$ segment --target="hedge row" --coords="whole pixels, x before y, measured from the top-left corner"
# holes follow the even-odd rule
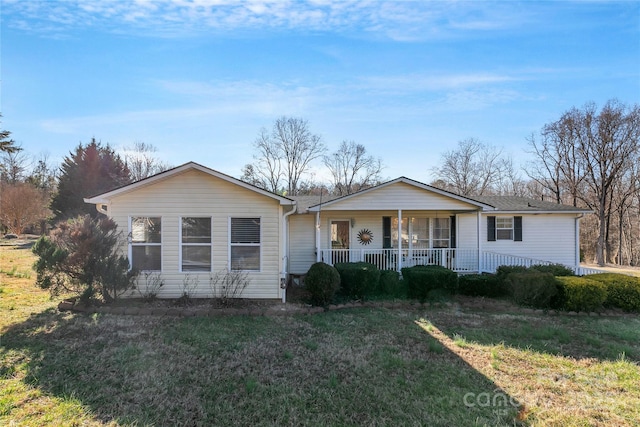
[[[500,266],[495,274],[467,275],[461,276],[459,280],[459,293],[472,296],[499,297],[509,297],[519,304],[539,308],[551,308],[572,311],[592,311],[604,308],[618,308],[628,311],[640,311],[640,278],[613,273],[607,273],[578,277],[574,276],[567,267],[556,265],[540,265],[531,267],[511,266]]]
[[[640,312],[640,278],[613,273],[599,274],[582,277],[573,276],[571,270],[561,265],[541,265],[529,267],[511,266],[500,266],[495,274],[476,274],[459,276],[454,272],[440,266],[416,266],[402,269],[402,281],[397,271],[380,270],[373,264],[361,262],[336,264],[335,268],[323,263],[314,264],[307,275],[305,283],[313,304],[328,305],[337,295],[351,299],[363,299],[376,296],[399,298],[407,297],[423,302],[442,292],[449,294],[459,293],[465,295],[491,297],[507,297],[521,305],[546,309],[550,308],[572,311],[595,311],[607,307]]]

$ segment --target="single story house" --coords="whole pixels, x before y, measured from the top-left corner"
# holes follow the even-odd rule
[[[374,263],[380,268],[400,271],[402,267],[423,264],[438,264],[461,273],[494,271],[500,265],[526,265],[538,263],[560,263],[579,270],[579,220],[587,211],[575,207],[517,197],[499,196],[468,198],[403,177],[344,197],[287,197],[269,192],[196,163],[191,162],[134,183],[85,199],[116,222],[128,240],[122,252],[127,253],[132,266],[146,273],[158,274],[165,283],[159,296],[170,298],[181,296],[185,283],[198,284],[191,291],[195,297],[211,297],[212,291],[208,284],[213,275],[220,272],[239,271],[245,272],[250,283],[241,296],[247,298],[285,299],[287,279],[303,275],[317,260],[328,263],[364,261]]]

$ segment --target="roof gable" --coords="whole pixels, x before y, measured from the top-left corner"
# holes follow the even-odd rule
[[[418,209],[465,210],[492,209],[493,206],[462,196],[404,177],[401,177],[356,193],[313,205],[309,207],[308,211],[331,210],[355,210]]]
[[[270,192],[237,179],[194,162],[189,162],[182,165],[127,185],[112,190],[108,192],[89,197],[84,199],[85,203],[100,204],[108,203],[110,199],[118,196],[129,193],[172,178],[188,171],[196,170],[217,178],[279,201],[281,205],[292,205],[296,203],[289,198]]]

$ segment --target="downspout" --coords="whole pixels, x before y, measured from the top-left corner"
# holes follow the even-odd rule
[[[316,223],[315,227],[316,231],[315,236],[316,258],[316,262],[320,262],[321,261],[320,240],[320,212],[316,212]]]
[[[316,233],[315,238],[316,242],[316,262],[321,262],[321,254],[320,243],[321,239],[320,232],[320,226],[321,228],[320,220],[322,205],[322,200],[323,186],[320,189],[320,201],[318,210],[316,213]]]
[[[575,254],[575,274],[579,274],[580,264],[580,220],[585,214],[579,214],[575,219],[575,250],[574,248]]]
[[[484,268],[483,261],[482,247],[481,230],[481,212],[479,209],[477,212],[477,239],[478,261],[478,273],[482,273]]]
[[[288,221],[288,217],[294,213],[297,209],[297,203],[295,203],[290,211],[285,213],[283,216],[283,224],[282,224],[284,233],[283,246],[282,270],[280,280],[280,286],[282,290],[282,303],[286,303],[286,293],[288,269],[289,256],[288,251],[289,232]]]

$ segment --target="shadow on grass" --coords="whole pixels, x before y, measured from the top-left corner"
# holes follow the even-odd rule
[[[229,317],[225,318],[164,318],[151,316],[73,315],[50,310],[32,315],[29,319],[8,329],[0,342],[1,367],[0,379],[9,379],[24,371],[24,382],[55,398],[78,401],[98,421],[142,425],[371,425],[527,425],[517,420],[520,404],[494,383],[420,327],[403,311],[364,309],[284,318]]]
[[[454,317],[446,319],[439,326],[447,336],[459,335],[470,341],[489,346],[500,345],[535,351],[541,353],[580,359],[594,358],[603,361],[615,361],[623,358],[640,363],[640,316],[605,317],[596,315],[580,316],[566,314],[526,313],[520,307],[513,305],[505,307],[503,302],[499,309],[492,311],[490,307],[481,310],[465,307],[460,308]]]

